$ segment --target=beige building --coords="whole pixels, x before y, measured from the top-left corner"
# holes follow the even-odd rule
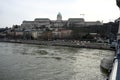
[[[67,38],[71,36],[72,30],[62,29],[56,29],[56,30],[52,32],[53,39],[54,38],[61,38],[59,39]]]
[[[31,36],[35,39],[39,38],[38,37],[38,32],[36,31],[31,31]]]
[[[43,33],[43,31],[41,30],[32,30],[31,32],[31,36],[35,39],[37,39],[41,37]]]
[[[15,36],[23,36],[24,35],[23,31],[15,31]]]

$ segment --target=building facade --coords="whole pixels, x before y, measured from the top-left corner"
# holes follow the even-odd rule
[[[29,30],[34,29],[44,28],[48,27],[46,28],[52,28],[50,27],[54,28],[58,28],[73,27],[80,27],[87,26],[91,25],[89,26],[94,25],[101,25],[103,24],[99,21],[93,21],[87,22],[82,18],[70,18],[67,20],[62,20],[62,16],[61,13],[58,13],[57,18],[57,20],[51,20],[48,18],[37,18],[33,21],[23,21],[23,23],[21,25],[21,29],[25,29],[25,30],[29,29],[27,30],[31,29]]]

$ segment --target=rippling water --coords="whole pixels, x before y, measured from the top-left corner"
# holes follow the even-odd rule
[[[27,44],[7,43],[0,43],[0,80],[104,80],[105,78],[105,74],[100,71],[100,62],[102,58],[106,57],[110,57],[114,55],[114,53],[113,51],[103,50],[92,49],[76,48],[67,47],[51,46],[33,45]]]

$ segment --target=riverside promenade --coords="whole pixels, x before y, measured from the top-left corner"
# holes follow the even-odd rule
[[[107,43],[94,43],[83,41],[68,41],[60,40],[46,41],[32,40],[0,40],[0,42],[4,42],[17,43],[30,44],[43,45],[56,46],[62,46],[71,47],[82,48],[86,48],[99,49],[110,50],[114,50],[112,49],[111,49],[109,44]]]

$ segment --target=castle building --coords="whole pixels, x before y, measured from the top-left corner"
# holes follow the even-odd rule
[[[74,27],[72,26],[79,27],[86,25],[85,24],[85,22],[83,18],[69,18],[68,21],[67,26],[70,27]]]
[[[94,25],[101,25],[103,24],[99,21],[93,21],[87,22],[82,18],[70,18],[67,20],[62,20],[62,16],[61,13],[58,13],[57,15],[57,19],[55,20],[51,20],[48,18],[37,18],[33,21],[23,21],[23,23],[21,25],[21,29],[29,30],[33,29],[46,28],[44,27],[51,28],[58,28],[73,27],[80,27],[87,26],[91,25],[89,26]]]
[[[51,26],[50,21],[50,19],[46,18],[37,18],[33,21],[23,21],[22,25],[21,23],[21,28],[26,29],[33,29],[41,27],[50,27]]]

